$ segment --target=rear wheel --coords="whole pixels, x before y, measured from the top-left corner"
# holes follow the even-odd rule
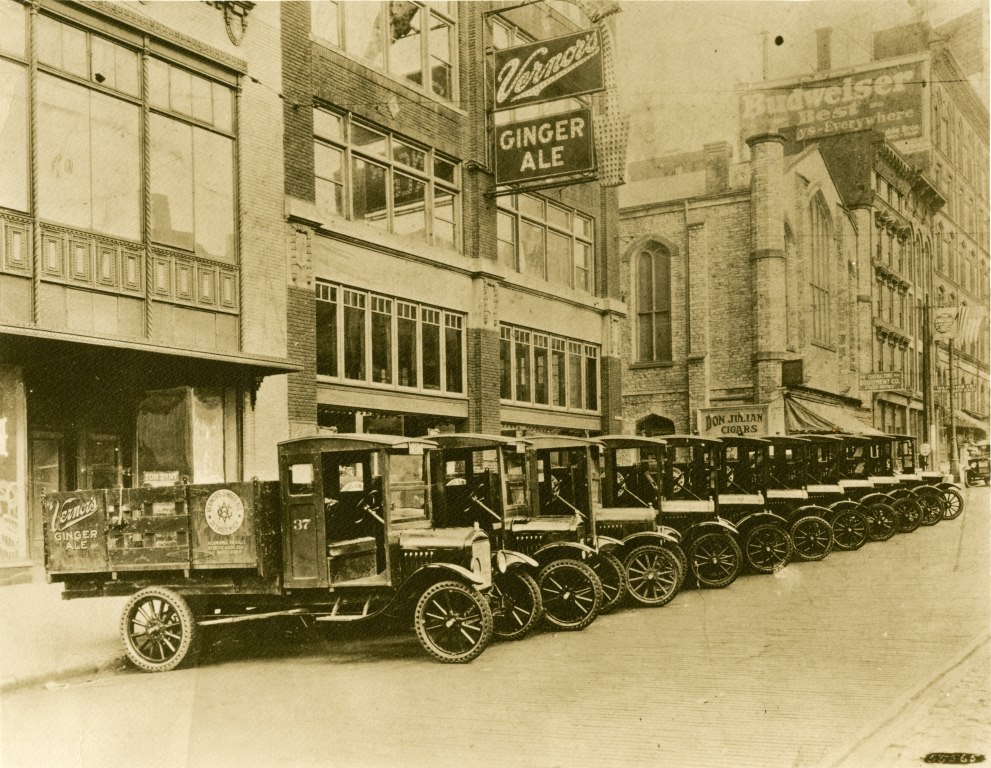
[[[738,577],[742,564],[742,553],[739,546],[730,534],[721,532],[711,531],[695,537],[691,547],[690,564],[692,574],[700,587],[711,588],[722,588],[732,583]]]
[[[855,510],[847,510],[836,515],[832,523],[833,541],[837,549],[847,551],[860,549],[868,540],[869,523],[865,515]]]
[[[550,562],[540,572],[537,579],[544,608],[544,620],[551,628],[569,631],[580,630],[591,624],[600,611],[603,599],[603,593],[600,579],[589,566],[580,560],[563,559]]]
[[[519,567],[505,573],[497,573],[493,575],[493,584],[489,596],[490,606],[492,610],[495,636],[507,640],[516,640],[522,638],[532,629],[542,616],[543,610],[540,590],[535,579],[528,573]]]
[[[171,589],[160,587],[149,587],[139,591],[128,600],[123,609],[120,626],[124,646],[128,657],[134,665],[146,671],[156,672],[167,671],[178,667],[195,656],[199,632],[193,613],[185,598]]]
[[[943,519],[951,520],[956,518],[962,513],[964,506],[963,497],[961,493],[954,488],[943,488],[942,492],[944,504],[943,515]]]
[[[891,538],[896,531],[896,515],[892,507],[887,504],[879,502],[874,502],[865,506],[863,511],[868,521],[868,537],[870,541],[885,541]]]
[[[772,523],[762,523],[749,530],[744,539],[743,551],[748,565],[754,572],[766,574],[774,573],[787,565],[792,553],[792,544],[787,532],[779,525]]]
[[[424,591],[417,603],[414,614],[414,626],[418,639],[425,651],[440,661],[447,663],[466,663],[477,657],[489,643],[493,634],[493,616],[487,598],[476,590],[456,581],[444,581],[432,585]]]
[[[672,600],[677,593],[683,578],[681,567],[675,555],[664,547],[648,544],[633,549],[625,559],[623,565],[627,589],[632,599],[640,605],[656,607],[663,606]]]
[[[793,524],[790,533],[795,552],[797,558],[804,561],[818,561],[824,559],[831,549],[833,537],[831,525],[823,518],[816,515],[809,515],[801,518]]]
[[[610,552],[601,552],[590,561],[590,566],[599,578],[603,593],[603,601],[599,613],[605,613],[610,611],[620,603],[625,595],[626,589],[623,564],[617,556]]]

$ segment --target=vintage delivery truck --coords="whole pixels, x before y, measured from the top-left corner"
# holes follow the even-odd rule
[[[432,478],[428,456],[438,446],[426,439],[363,434],[296,438],[279,444],[279,481],[73,491],[45,496],[45,560],[49,581],[64,582],[64,599],[129,594],[121,619],[122,640],[129,660],[145,671],[166,671],[192,658],[203,626],[290,615],[308,616],[317,621],[356,621],[412,609],[414,630],[423,648],[438,660],[451,663],[470,661],[483,651],[494,633],[488,594],[492,582],[490,540],[478,527],[433,528],[434,510],[444,503],[444,483]]]

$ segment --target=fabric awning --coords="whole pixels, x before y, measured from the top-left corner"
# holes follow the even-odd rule
[[[978,420],[961,410],[954,410],[955,423],[957,428],[976,430],[986,436],[988,432],[988,423]],[[949,424],[949,418],[945,423]]]
[[[786,433],[790,434],[808,432],[842,432],[867,435],[881,435],[885,433],[861,421],[854,412],[843,407],[796,398],[787,394],[784,398],[785,423]]]

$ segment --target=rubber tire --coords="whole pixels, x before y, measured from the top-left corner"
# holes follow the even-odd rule
[[[685,579],[689,572],[688,563],[688,557],[684,549],[680,543],[665,540],[661,545],[666,550],[670,552],[678,561],[680,568],[680,580],[677,586],[680,591],[684,583]]]
[[[518,567],[503,574],[493,573],[493,587],[489,594],[490,606],[493,610],[493,630],[495,637],[504,640],[518,640],[527,635],[543,617],[543,609],[540,591],[536,581],[530,573]],[[521,622],[515,609],[520,605],[520,596],[528,602],[526,621]]]
[[[730,585],[738,577],[742,567],[743,557],[740,547],[730,534],[714,531],[710,531],[697,536],[693,541],[691,546],[690,563],[691,572],[697,586],[701,588],[723,588]],[[730,568],[729,572],[718,578],[700,578],[698,558],[700,549],[706,549],[711,546],[717,546],[724,557],[729,556]],[[723,544],[715,545],[717,541]]]
[[[185,598],[173,590],[163,587],[152,586],[142,589],[130,597],[124,606],[121,614],[120,627],[123,643],[128,658],[137,668],[151,672],[161,672],[168,671],[189,663],[195,658],[199,643],[200,632],[193,612]],[[171,656],[158,662],[151,660],[141,653],[132,636],[131,627],[141,605],[154,600],[167,604],[174,613],[179,629],[178,646]]]
[[[894,499],[891,504],[897,515],[897,527],[899,533],[911,533],[918,529],[922,523],[922,510],[920,506],[913,497],[908,496],[900,498]]]
[[[944,497],[939,489],[931,488],[916,493],[916,499],[922,510],[922,516],[921,525],[929,527],[934,525],[944,519],[944,513],[946,505]]]
[[[781,525],[765,522],[750,528],[745,535],[742,548],[748,567],[756,573],[765,574],[772,574],[784,568],[792,558],[793,552],[793,547],[791,539],[788,533]],[[777,557],[760,561],[754,561],[758,551],[763,551],[772,554],[766,550],[772,546]]]
[[[600,580],[593,570],[581,560],[566,558],[552,561],[543,567],[537,577],[544,608],[544,624],[552,630],[571,631],[582,630],[593,622],[600,612],[603,599],[603,593]],[[549,581],[562,572],[568,571],[578,574],[587,584],[592,593],[590,609],[578,619],[563,617],[556,612],[559,602],[559,595]]]
[[[950,520],[955,519],[961,515],[964,509],[964,501],[963,496],[959,491],[954,488],[942,488],[944,502],[943,517],[944,520]]]
[[[897,530],[897,517],[895,511],[888,505],[881,502],[873,502],[862,509],[868,520],[868,537],[871,542],[886,541],[892,538]],[[882,515],[890,520],[890,526],[879,528],[878,521],[883,520]]]
[[[493,618],[487,597],[470,587],[457,581],[450,580],[435,583],[426,589],[418,599],[414,612],[414,627],[418,640],[425,651],[436,659],[444,663],[466,663],[471,661],[483,652],[493,637]],[[426,611],[430,602],[435,596],[444,591],[450,591],[469,598],[478,610],[479,630],[478,638],[469,650],[458,653],[452,652],[439,646],[430,635],[426,627]]]
[[[846,510],[836,515],[832,520],[833,536],[833,542],[836,549],[843,551],[852,551],[861,549],[868,540],[869,522],[863,513],[853,510]],[[841,537],[837,536],[837,530],[841,531]]]
[[[791,527],[790,531],[796,559],[807,562],[823,560],[831,551],[833,540],[832,525],[825,519],[815,515],[808,515],[797,520]],[[816,540],[826,542],[815,548],[808,548],[804,543],[809,535],[803,532],[808,528],[812,528],[815,532]],[[796,533],[801,528],[801,538],[796,539]]]
[[[629,598],[639,605],[651,607],[660,607],[670,602],[677,594],[684,579],[682,567],[677,557],[665,546],[646,544],[633,549],[623,561],[624,577]],[[659,571],[660,578],[648,579],[649,584],[660,587],[660,593],[648,596],[643,589],[647,587],[640,575],[634,576],[630,575],[637,569],[643,574],[648,569]]]
[[[603,591],[603,601],[600,610],[600,614],[608,613],[622,603],[627,593],[624,567],[622,562],[613,552],[601,552],[589,561],[590,566],[599,578]]]

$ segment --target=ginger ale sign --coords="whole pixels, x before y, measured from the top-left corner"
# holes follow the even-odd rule
[[[590,109],[581,109],[526,121],[510,123],[497,127],[495,156],[496,184],[516,183],[595,171],[591,116]]]

